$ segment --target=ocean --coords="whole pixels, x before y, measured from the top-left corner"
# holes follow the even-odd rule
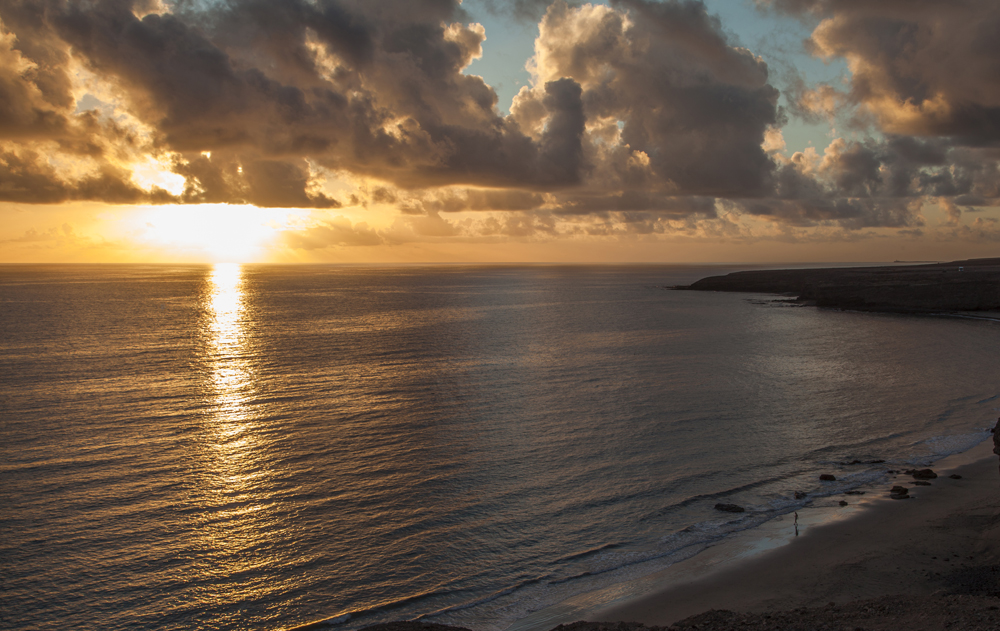
[[[986,440],[1000,408],[1000,323],[992,320],[847,312],[799,306],[773,296],[671,291],[665,287],[736,269],[719,266],[223,266],[0,266],[0,627],[14,629],[280,629],[322,619],[345,631],[386,620],[415,619],[500,631],[531,613],[573,597],[650,574],[728,537],[826,497],[885,483],[890,469],[927,465]],[[717,512],[719,502],[743,505],[745,513]],[[836,482],[819,482],[819,473],[835,473]]]

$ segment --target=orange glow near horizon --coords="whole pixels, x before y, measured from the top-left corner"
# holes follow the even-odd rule
[[[165,206],[147,207],[137,214],[134,239],[159,249],[181,252],[216,263],[238,263],[257,262],[266,257],[267,250],[278,240],[281,230],[286,229],[296,220],[301,211],[220,204],[191,206]]]
[[[990,207],[976,214],[963,211],[957,224],[936,204],[927,204],[922,211],[924,227],[918,232],[871,229],[862,234],[847,234],[831,226],[787,230],[771,221],[742,216],[729,223],[740,231],[723,238],[712,232],[713,225],[676,234],[586,234],[586,222],[574,222],[574,217],[556,219],[553,231],[519,236],[484,234],[479,228],[504,219],[503,212],[454,212],[428,217],[403,214],[391,205],[329,209],[263,208],[222,204],[114,206],[95,203],[30,206],[0,203],[7,222],[0,222],[0,263],[145,263],[186,264],[242,263],[423,264],[450,263],[695,263],[767,264],[857,262],[890,262],[894,260],[954,260],[995,257],[1000,211]],[[381,242],[364,241],[369,233],[377,234]]]

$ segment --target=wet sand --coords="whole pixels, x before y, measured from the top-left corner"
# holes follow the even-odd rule
[[[961,458],[969,463],[949,469],[946,460],[934,469],[940,476],[929,486],[914,486],[912,477],[901,474],[884,489],[869,490],[861,508],[845,519],[809,528],[786,544],[741,561],[718,564],[690,583],[665,579],[663,589],[588,613],[589,620],[635,621],[648,626],[666,626],[712,609],[762,613],[831,606],[898,595],[913,608],[948,595],[993,599],[1000,595],[1000,475],[997,457],[991,453],[992,441],[986,441]],[[894,484],[910,487],[911,500],[888,500],[888,488]],[[949,474],[961,475],[962,479],[950,479]],[[855,503],[856,495],[844,498]]]

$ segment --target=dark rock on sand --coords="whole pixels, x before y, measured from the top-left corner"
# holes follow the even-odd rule
[[[738,513],[745,512],[745,509],[739,505],[722,503],[717,503],[714,508],[720,511]]]
[[[898,485],[894,486],[893,486],[890,492],[900,494],[904,494],[908,493],[908,489],[909,488]]]
[[[933,485],[929,482],[920,480],[917,480],[913,482],[914,485],[923,486],[931,486]]]
[[[848,502],[843,500],[842,499],[839,503],[840,506],[847,506],[848,504]]]
[[[918,480],[923,480],[934,479],[938,477],[934,471],[930,469],[923,469],[919,470],[914,470],[911,475],[914,478]]]
[[[835,481],[836,477],[834,475],[830,474],[821,474],[819,478],[822,481]]]
[[[962,479],[962,476],[958,474],[952,474],[948,477],[955,480]]]
[[[896,500],[910,499],[910,496],[906,493],[892,493],[891,495],[890,493],[890,498]]]

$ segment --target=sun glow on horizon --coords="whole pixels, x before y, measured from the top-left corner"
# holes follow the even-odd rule
[[[136,214],[136,223],[133,234],[133,240],[149,245],[168,249],[216,263],[239,263],[258,262],[265,258],[267,249],[278,241],[281,232],[293,226],[300,215],[294,210],[220,204],[204,204],[193,206],[176,205],[148,207]]]

